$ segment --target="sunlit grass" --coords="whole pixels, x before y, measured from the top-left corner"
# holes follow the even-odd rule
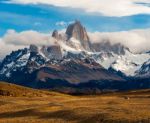
[[[73,96],[61,94],[53,92],[40,91],[26,88],[26,89],[19,86],[20,90],[22,88],[22,94],[27,89],[30,93],[34,93],[33,97],[28,95],[29,94],[23,96],[19,94],[17,97],[15,94],[15,97],[5,96],[0,97],[0,123],[2,122],[7,123],[5,122],[18,123],[41,123],[39,122],[46,123],[64,123],[68,122],[77,123],[75,122],[82,123],[97,123],[95,122],[102,123],[117,123],[115,122],[124,123],[130,123],[135,122],[150,123],[150,95],[149,90],[145,91],[131,92],[126,93],[101,95],[87,96]],[[17,92],[21,93],[21,90]],[[13,89],[16,87],[12,87]],[[3,87],[4,90],[4,84]]]

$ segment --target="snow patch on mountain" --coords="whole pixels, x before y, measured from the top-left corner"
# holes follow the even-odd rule
[[[121,71],[123,73],[128,76],[134,76],[138,73],[137,72],[141,67],[144,63],[146,61],[150,58],[150,55],[146,53],[140,54],[134,54],[130,52],[126,51],[125,55],[118,56],[118,57],[115,62],[111,64],[111,68],[112,68],[117,71]]]
[[[54,44],[52,45],[40,46],[32,45],[28,48],[13,52],[4,59],[0,66],[0,74],[4,74],[7,76],[11,76],[11,71],[15,71],[18,69],[22,69],[28,65],[30,69],[30,72],[34,71],[34,70],[39,68],[48,62],[49,63],[56,63],[60,61],[67,61],[71,59],[77,60],[79,59],[81,60],[86,58],[87,59],[91,59],[93,60],[104,67],[105,69],[109,70],[110,68],[114,70],[115,71],[119,71],[123,73],[127,76],[134,76],[138,74],[138,73],[141,74],[145,73],[149,71],[150,53],[146,53],[136,54],[132,53],[128,48],[120,44],[115,44],[113,45],[108,42],[104,42],[97,44],[92,44],[88,41],[90,40],[85,29],[81,24],[81,23],[77,21],[69,26],[65,34],[59,32],[55,30],[52,35],[54,39]]]

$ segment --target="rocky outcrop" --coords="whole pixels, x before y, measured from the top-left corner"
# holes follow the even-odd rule
[[[89,51],[90,49],[91,51],[90,44],[90,43],[88,35],[85,28],[83,27],[79,21],[75,21],[75,23],[69,25],[66,31],[66,35],[68,36],[68,42],[69,40],[69,39],[73,37],[74,38],[80,41],[81,44],[84,49]]]
[[[122,81],[122,78],[118,76],[115,74],[113,74],[94,61],[93,59],[75,59],[77,60],[72,60],[60,61],[59,64],[49,64],[46,66],[40,69],[37,74],[37,80],[45,80],[49,78],[50,79],[60,79],[65,80],[70,83],[74,84],[85,83],[90,81],[91,80],[115,80]]]
[[[59,38],[59,34],[57,30],[54,30],[52,34],[52,37],[58,39]]]
[[[149,78],[150,76],[150,59],[146,62],[145,62],[137,72],[137,76],[140,77],[144,77]]]
[[[30,44],[30,48],[29,48],[31,52],[33,52],[37,53],[38,51],[38,47],[37,46],[32,44],[31,46]]]
[[[60,45],[59,45],[55,44],[57,45],[47,46],[43,46],[41,50],[46,57],[50,59],[58,59],[56,60],[62,59],[63,55],[62,57],[62,53]]]
[[[60,33],[56,30],[54,30],[52,34],[52,37],[58,40],[62,40],[62,38],[61,34],[58,34]]]

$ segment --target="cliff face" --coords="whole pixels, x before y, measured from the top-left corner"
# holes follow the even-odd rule
[[[54,30],[52,34],[52,37],[58,39],[59,39],[59,34],[57,30]]]
[[[61,47],[60,46],[56,44],[57,45],[47,46],[43,46],[41,50],[41,51],[47,58],[52,59],[58,59],[56,60],[62,59],[63,56],[62,55]]]
[[[77,21],[74,23],[69,25],[66,31],[66,35],[68,36],[68,40],[73,37],[74,38],[80,41],[81,44],[84,49],[90,51],[91,50],[90,45],[90,43],[88,35],[85,28],[83,27],[79,21]]]
[[[58,34],[60,33],[56,30],[54,30],[52,34],[52,37],[56,39],[57,40],[62,40],[62,38],[61,34]]]

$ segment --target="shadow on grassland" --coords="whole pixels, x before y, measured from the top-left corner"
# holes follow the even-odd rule
[[[77,121],[79,123],[135,123],[139,122],[144,123],[149,123],[150,121],[150,120],[146,119],[148,120],[134,121],[130,121],[123,119],[117,120],[109,119],[107,118],[108,114],[99,113],[91,115],[81,115],[77,114],[74,112],[70,110],[61,110],[53,112],[39,112],[38,110],[34,109],[27,109],[25,110],[13,112],[10,112],[0,113],[0,119],[3,118],[18,118],[25,117],[23,118],[28,117],[37,117],[37,119],[61,119],[65,121]]]

